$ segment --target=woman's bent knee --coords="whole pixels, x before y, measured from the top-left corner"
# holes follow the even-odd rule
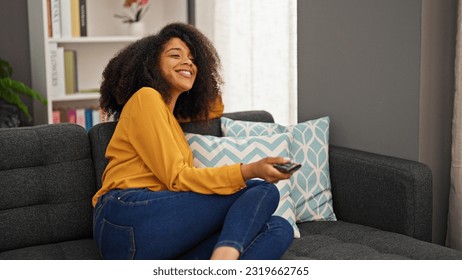
[[[287,249],[289,247],[293,240],[294,236],[294,230],[290,223],[285,219],[279,216],[273,216],[269,219],[268,224],[268,226],[273,233],[277,236],[280,241],[287,245]]]
[[[268,201],[269,205],[272,205],[275,211],[279,203],[280,198],[280,194],[278,189],[275,184],[270,183],[265,181],[261,181],[261,184],[257,187],[264,190],[265,192],[265,199]]]

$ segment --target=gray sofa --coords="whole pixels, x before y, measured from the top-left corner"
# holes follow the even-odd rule
[[[116,126],[115,122],[96,125],[87,133],[82,127],[72,124],[42,125],[31,127],[0,130],[0,259],[100,259],[99,254],[92,238],[92,212],[91,199],[101,182],[101,175],[107,163],[104,152]],[[334,208],[338,221],[332,222],[309,222],[298,225],[301,231],[301,238],[294,241],[283,259],[462,259],[462,252],[457,251],[431,243],[431,218],[432,214],[431,171],[425,165],[415,162],[333,146],[330,149],[330,170]],[[221,136],[219,119],[214,119],[209,124],[199,123],[183,124],[183,130],[189,132]],[[252,121],[274,122],[272,116],[264,111],[249,111],[225,114],[228,118]]]

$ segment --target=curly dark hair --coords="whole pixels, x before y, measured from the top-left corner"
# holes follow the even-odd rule
[[[171,99],[169,92],[170,86],[161,74],[160,65],[160,56],[167,42],[173,38],[179,38],[189,47],[198,71],[194,85],[187,94],[181,94],[178,98],[174,111],[174,117],[194,120],[207,118],[210,104],[220,96],[222,80],[220,72],[221,64],[220,59],[216,50],[208,38],[192,25],[181,23],[172,23],[167,25],[156,34],[145,37],[129,45],[120,51],[111,59],[103,72],[103,78],[100,88],[100,107],[110,115],[114,115],[117,120],[124,105],[133,94],[142,87],[151,87],[159,91],[167,105]]]

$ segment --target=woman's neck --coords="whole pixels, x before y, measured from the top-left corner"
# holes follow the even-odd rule
[[[175,105],[175,102],[170,102],[172,103],[168,104],[169,110],[173,113]]]
[[[176,102],[178,98],[181,93],[177,93],[179,94],[171,94],[171,99],[169,104],[168,105],[171,112],[173,113],[176,103]]]

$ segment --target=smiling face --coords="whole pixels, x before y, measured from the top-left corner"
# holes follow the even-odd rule
[[[187,45],[179,38],[172,38],[166,43],[163,51],[160,57],[160,66],[161,72],[165,80],[169,83],[170,89],[170,95],[174,98],[191,89],[194,83],[197,73],[197,67],[194,63],[194,59]]]

